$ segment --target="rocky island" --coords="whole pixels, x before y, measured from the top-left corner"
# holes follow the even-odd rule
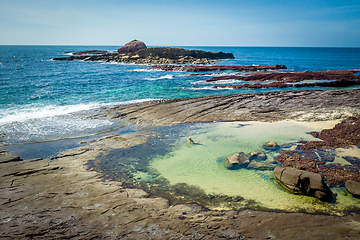
[[[126,46],[118,49],[117,53],[111,53],[99,54],[90,56],[86,55],[80,55],[61,58],[54,58],[55,61],[69,61],[73,60],[96,61],[129,63],[146,64],[209,64],[222,59],[233,59],[234,57],[233,53],[213,52],[198,50],[190,50],[172,47],[157,47],[147,48],[144,42],[138,40],[134,40],[124,45]]]

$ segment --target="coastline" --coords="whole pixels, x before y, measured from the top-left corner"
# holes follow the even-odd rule
[[[306,238],[318,239],[332,236],[339,239],[346,236],[350,239],[359,238],[360,222],[360,213],[352,213],[343,217],[298,213],[281,213],[250,210],[231,211],[209,210],[197,204],[181,204],[170,206],[169,201],[163,198],[152,198],[142,190],[127,188],[123,182],[102,179],[102,175],[87,166],[88,161],[112,149],[127,148],[143,143],[148,138],[154,135],[150,132],[137,132],[132,134],[112,135],[87,143],[81,147],[64,152],[56,158],[40,160],[39,159],[17,162],[1,163],[1,206],[2,220],[0,226],[2,238],[65,238],[82,239],[120,238],[124,239],[141,238],[150,238],[159,239],[181,237],[190,239],[220,237],[235,239],[261,239],[275,237],[279,239]],[[115,118],[125,122],[137,124],[141,127],[169,125],[180,123],[232,121],[256,121],[275,122],[287,120],[301,122],[305,124],[316,124],[320,127],[328,127],[338,121],[351,116],[360,115],[360,89],[350,91],[307,91],[258,94],[231,95],[186,99],[168,100],[114,107],[91,117],[100,117]]]

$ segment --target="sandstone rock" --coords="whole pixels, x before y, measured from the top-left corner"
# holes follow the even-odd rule
[[[258,161],[262,161],[267,159],[267,158],[266,154],[262,151],[253,151],[255,152],[250,152],[248,155],[250,161],[256,160]]]
[[[331,192],[325,183],[321,175],[319,174],[309,172],[292,168],[276,167],[274,170],[275,177],[280,183],[292,192],[297,193],[303,194],[315,197],[321,200],[321,201],[330,202],[333,196]]]
[[[349,192],[357,197],[360,197],[360,182],[355,181],[351,180],[347,180],[345,184],[345,186],[348,192]]]
[[[250,168],[260,170],[272,170],[276,167],[273,165],[261,162],[253,161],[251,161],[248,166],[247,168]]]
[[[269,142],[264,143],[263,148],[270,150],[275,150],[273,149],[277,148],[278,144],[276,142],[272,141],[267,141]]]
[[[119,54],[120,53],[133,53],[143,49],[147,49],[147,47],[144,42],[138,40],[134,40],[130,42],[125,44],[125,45],[117,50]]]
[[[228,168],[230,168],[236,165],[244,165],[249,163],[250,162],[248,158],[245,154],[244,152],[239,152],[241,153],[237,153],[231,156],[226,157],[225,160],[225,166]]]
[[[19,156],[11,155],[5,155],[1,154],[0,157],[0,164],[3,163],[13,162],[18,161],[23,161]]]

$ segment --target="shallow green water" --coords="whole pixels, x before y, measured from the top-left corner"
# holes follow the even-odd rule
[[[340,189],[335,203],[325,204],[314,198],[305,196],[291,194],[283,189],[275,182],[272,171],[265,171],[253,170],[245,168],[236,170],[230,170],[225,167],[223,159],[227,156],[239,152],[249,153],[251,151],[264,150],[268,158],[265,162],[269,163],[273,163],[273,156],[279,153],[265,150],[261,146],[268,140],[275,141],[279,144],[291,143],[295,143],[302,139],[305,140],[316,140],[306,132],[315,130],[314,129],[293,123],[285,122],[280,122],[276,123],[217,123],[205,125],[199,129],[190,130],[188,134],[196,141],[203,143],[205,145],[188,145],[188,136],[179,138],[173,151],[165,156],[154,158],[150,165],[172,184],[183,183],[197,186],[204,190],[208,194],[224,194],[230,196],[240,196],[248,200],[254,200],[262,207],[274,209],[294,211],[299,208],[304,209],[309,212],[322,211],[328,211],[341,212],[344,208],[356,205],[360,208],[360,201],[354,198],[345,196]]]
[[[265,151],[267,159],[261,162],[277,165],[273,158],[283,150],[295,149],[300,140],[312,141],[317,140],[307,133],[316,130],[321,130],[290,122],[265,123],[251,122],[246,123],[232,122],[222,122],[218,123],[186,124],[169,127],[156,128],[160,135],[151,139],[145,144],[128,149],[118,149],[105,154],[93,164],[96,168],[119,180],[126,182],[131,182],[132,186],[143,188],[153,196],[162,196],[171,200],[171,204],[191,202],[197,202],[211,209],[237,209],[248,208],[295,212],[299,211],[313,213],[318,212],[334,214],[342,214],[353,208],[360,208],[360,200],[346,194],[343,187],[334,188],[330,189],[337,195],[331,203],[324,203],[315,198],[301,195],[295,195],[288,192],[275,181],[273,171],[264,171],[246,168],[241,168],[230,170],[225,167],[224,158],[239,152]],[[277,142],[281,147],[274,151],[263,149],[263,144],[269,140]],[[189,137],[203,145],[189,144]]]

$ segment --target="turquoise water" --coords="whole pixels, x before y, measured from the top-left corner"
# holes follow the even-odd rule
[[[66,57],[72,52],[95,49],[112,51],[116,51],[117,46],[0,46],[0,131],[3,141],[19,144],[85,136],[116,129],[122,127],[113,122],[105,119],[85,119],[88,112],[99,107],[137,101],[147,101],[153,99],[171,99],[235,93],[252,93],[282,90],[286,89],[252,89],[246,90],[212,89],[213,84],[204,82],[212,75],[200,76],[191,76],[187,73],[179,72],[147,71],[148,65],[103,63],[105,62],[61,61],[52,61],[53,57]],[[258,64],[262,65],[283,64],[287,66],[289,71],[341,69],[360,69],[360,48],[300,48],[246,47],[194,47],[185,48],[217,51],[232,52],[236,58],[231,60],[225,60],[218,64],[231,65],[247,65]]]
[[[254,122],[241,123],[237,122],[229,123],[223,123],[187,124],[156,129],[162,134],[157,137],[149,140],[146,144],[129,149],[113,150],[95,161],[93,167],[110,177],[133,184],[133,186],[144,188],[153,196],[163,196],[169,199],[173,203],[180,203],[197,202],[211,209],[242,209],[246,208],[293,212],[326,213],[341,215],[351,210],[360,208],[360,199],[356,199],[345,192],[343,187],[339,186],[331,188],[335,196],[331,203],[325,203],[313,197],[289,193],[276,182],[272,170],[262,170],[244,167],[227,169],[223,160],[228,156],[240,152],[247,154],[254,151],[264,151],[267,158],[258,162],[266,163],[273,166],[278,166],[274,158],[284,150],[294,150],[301,140],[317,140],[307,133],[321,129],[290,122],[264,123]],[[275,150],[267,150],[262,147],[267,140],[275,141],[281,146]],[[189,144],[188,136],[202,145]]]

